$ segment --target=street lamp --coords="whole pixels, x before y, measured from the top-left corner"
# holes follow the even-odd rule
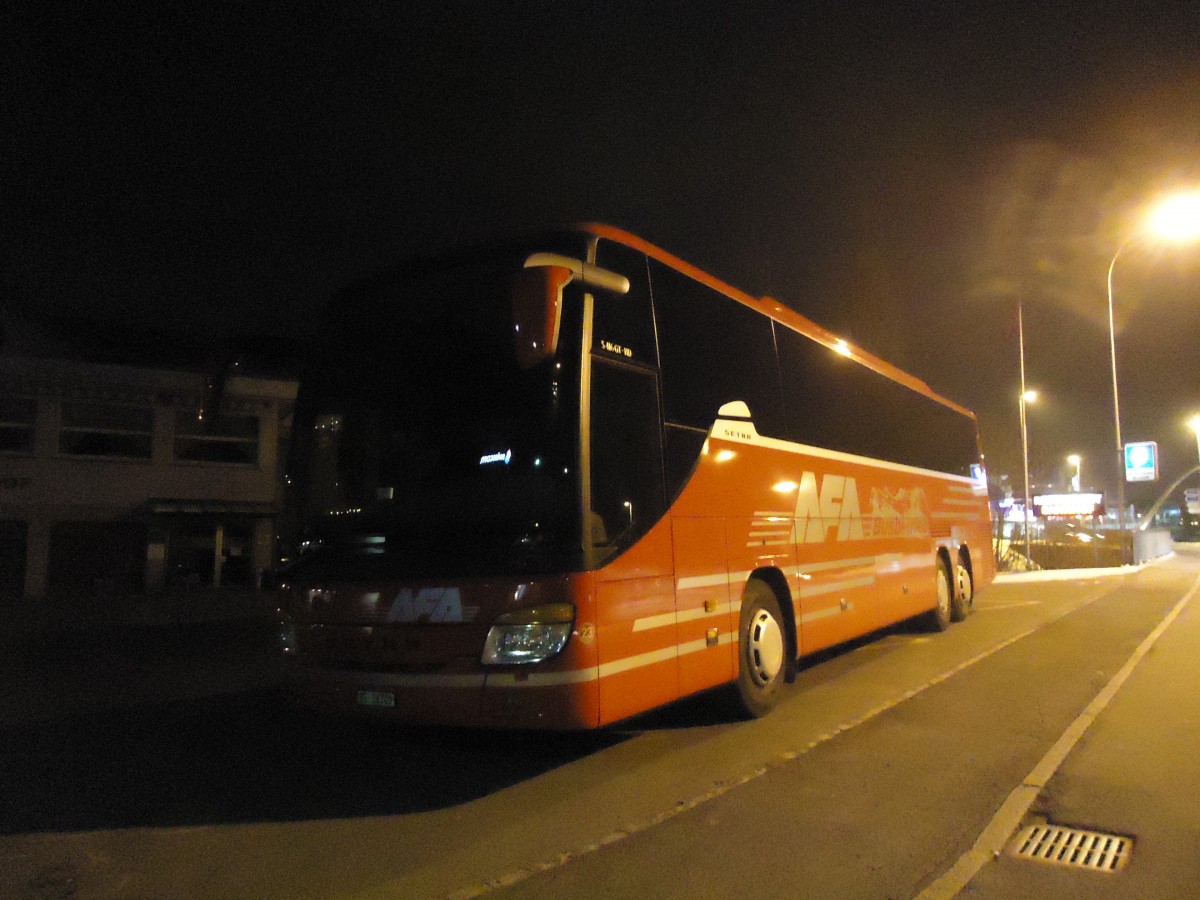
[[[1071,480],[1071,489],[1075,492],[1081,492],[1081,456],[1077,454],[1073,454],[1067,457],[1067,462],[1076,468]]]
[[[1149,220],[1149,229],[1155,235],[1168,241],[1177,242],[1188,242],[1200,238],[1200,191],[1174,195],[1161,202],[1152,213]]]
[[[1149,216],[1145,232],[1171,242],[1185,242],[1200,237],[1200,191],[1173,195],[1160,202]],[[1118,464],[1117,479],[1118,529],[1122,560],[1125,561],[1124,539],[1125,499],[1124,449],[1121,434],[1113,304],[1113,274],[1117,260],[1127,247],[1144,234],[1139,232],[1124,240],[1118,247],[1108,267],[1107,284],[1108,314],[1115,435]]]
[[[1024,533],[1025,553],[1027,564],[1031,563],[1030,529],[1031,495],[1029,477],[1029,465],[1026,408],[1028,403],[1036,402],[1038,395],[1036,390],[1023,390],[1019,397],[1020,422],[1022,442],[1024,486]]]

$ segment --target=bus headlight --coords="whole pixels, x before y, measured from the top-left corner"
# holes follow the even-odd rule
[[[531,663],[540,662],[561,652],[566,645],[573,627],[575,609],[571,603],[552,603],[517,610],[498,616],[488,633],[481,660],[484,665]]]

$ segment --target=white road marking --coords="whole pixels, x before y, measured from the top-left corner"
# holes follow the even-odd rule
[[[1025,601],[1016,601],[996,603],[990,603],[983,606],[975,607],[975,612],[981,612],[1001,610],[1024,607],[1041,605],[1041,601],[1033,600],[1027,600]]]

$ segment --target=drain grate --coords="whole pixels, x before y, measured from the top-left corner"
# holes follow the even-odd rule
[[[1038,824],[1024,828],[1011,845],[1012,853],[1018,857],[1096,871],[1109,872],[1117,871],[1125,866],[1131,854],[1133,842],[1129,837],[1047,824]]]

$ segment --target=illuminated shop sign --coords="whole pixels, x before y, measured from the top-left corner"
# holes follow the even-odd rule
[[[480,465],[503,464],[508,465],[511,461],[512,454],[510,449],[497,452],[486,454],[480,457]]]
[[[1098,516],[1104,514],[1103,493],[1066,493],[1064,494],[1054,494],[1038,495],[1033,498],[1035,516],[1043,517],[1066,516]]]

